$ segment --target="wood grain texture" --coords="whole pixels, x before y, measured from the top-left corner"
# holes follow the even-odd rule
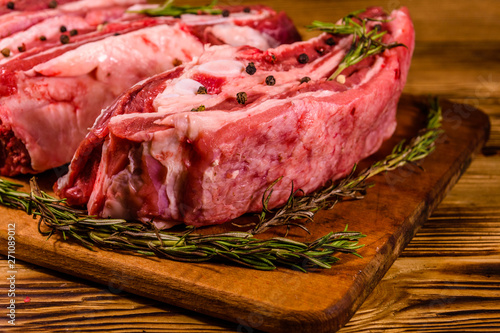
[[[489,141],[483,150],[484,154],[475,158],[467,171],[441,204],[346,326],[339,332],[399,332],[404,331],[457,332],[472,331],[477,332],[500,331],[499,287],[500,283],[500,242],[499,238],[500,222],[500,175],[500,64],[498,60],[499,48],[500,9],[496,0],[472,1],[391,0],[383,1],[292,1],[277,0],[265,2],[277,8],[286,10],[298,25],[308,24],[312,19],[331,21],[352,10],[372,5],[381,5],[388,9],[403,5],[409,6],[417,31],[417,45],[405,92],[416,94],[436,94],[455,101],[473,105],[485,111],[490,117],[492,127]],[[18,307],[16,327],[8,326],[6,317],[0,317],[0,331],[73,331],[96,332],[104,331],[137,332],[252,332],[261,319],[250,315],[235,324],[126,293],[112,283],[102,286],[18,261]],[[0,304],[6,304],[8,284],[6,283],[7,263],[2,259],[0,269],[1,284]],[[31,302],[23,303],[26,296],[31,296]]]

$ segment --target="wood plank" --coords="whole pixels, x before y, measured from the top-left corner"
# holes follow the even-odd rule
[[[53,269],[105,284],[112,284],[127,291],[238,323],[255,317],[260,319],[248,325],[261,330],[284,332],[299,328],[303,332],[326,332],[337,329],[345,323],[380,279],[433,209],[456,181],[486,140],[489,127],[488,119],[483,113],[467,106],[443,102],[443,112],[454,117],[444,117],[444,131],[436,150],[424,163],[425,173],[415,167],[398,170],[376,177],[377,186],[369,192],[365,200],[345,202],[334,210],[318,213],[315,223],[310,225],[312,235],[304,238],[309,241],[349,223],[351,229],[361,230],[369,236],[363,242],[368,245],[360,251],[364,259],[356,259],[341,255],[343,263],[341,272],[334,269],[306,274],[285,269],[270,272],[250,271],[245,268],[210,263],[192,264],[158,260],[108,251],[92,252],[75,244],[62,241],[54,237],[47,241],[36,230],[36,222],[17,211],[1,208],[3,226],[0,230],[0,251],[6,251],[7,224],[16,221],[16,257]],[[371,160],[383,158],[401,138],[413,137],[422,123],[422,99],[406,95],[400,100],[397,132]],[[206,232],[218,232],[234,229],[230,224],[208,228]],[[301,235],[292,233],[298,240]]]

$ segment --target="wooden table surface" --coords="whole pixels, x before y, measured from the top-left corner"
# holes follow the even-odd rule
[[[349,322],[340,332],[464,332],[500,332],[500,61],[500,3],[496,0],[439,0],[376,0],[324,1],[273,0],[265,3],[275,8],[286,11],[300,28],[314,20],[334,21],[351,11],[373,5],[378,5],[390,10],[400,6],[409,7],[417,33],[416,48],[405,92],[413,94],[432,94],[458,102],[474,105],[488,114],[492,125],[490,138],[482,153],[473,160],[469,168],[435,211]],[[158,332],[256,332],[243,323],[237,324],[224,321],[123,292],[114,285],[100,285],[18,261],[16,263],[16,327],[7,323],[5,305],[8,301],[7,259],[1,255],[0,268],[1,303],[0,331]],[[301,28],[304,38],[316,35]],[[230,0],[221,3],[237,4],[250,2]]]

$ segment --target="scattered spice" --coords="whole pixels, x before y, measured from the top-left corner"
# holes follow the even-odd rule
[[[344,84],[346,82],[346,78],[345,75],[339,75],[336,77],[336,81],[341,84]]]
[[[277,62],[277,59],[275,55],[273,54],[266,54],[265,56],[265,60],[270,63],[273,64]]]
[[[69,36],[74,36],[78,34],[78,30],[76,29],[72,29],[73,30],[70,30],[69,34],[71,35]]]
[[[66,44],[70,42],[70,39],[68,35],[61,35],[60,37],[60,41],[62,44]]]
[[[326,49],[325,48],[320,46],[321,47],[317,47],[316,50],[316,52],[320,55],[324,55],[326,53]]]
[[[200,86],[197,91],[196,94],[207,94],[207,90],[206,87],[202,86]]]
[[[10,1],[11,2],[7,2],[6,6],[8,9],[13,10],[15,9],[15,5],[14,2]]]
[[[115,35],[113,36],[119,36],[121,34],[117,32],[113,34]]]
[[[325,42],[327,45],[332,46],[336,44],[335,40],[333,39],[335,38],[330,37],[326,39]]]
[[[194,112],[204,111],[206,109],[204,105],[200,105],[198,108],[194,108],[190,110]]]
[[[52,1],[49,2],[48,7],[52,9],[56,8],[58,5],[57,1],[52,0]]]
[[[41,41],[46,41],[47,40],[46,36],[42,35],[39,37],[40,42]]]
[[[274,76],[270,75],[266,77],[265,81],[266,85],[271,86],[275,85],[276,81]]]
[[[225,17],[229,17],[230,13],[229,10],[225,9],[222,11],[222,16]]]
[[[245,7],[243,10],[244,13],[250,13],[251,12],[251,8],[249,7]]]
[[[246,71],[249,75],[253,75],[255,74],[257,70],[253,62],[250,62],[246,67]]]
[[[310,80],[311,82],[311,78],[307,76],[306,76],[302,78],[301,77],[300,84],[309,82]]]
[[[248,97],[247,99],[247,95],[246,92],[239,92],[238,94],[237,92],[236,99],[237,97],[237,102],[242,105],[246,104]]]
[[[175,67],[179,66],[183,63],[180,59],[176,58],[172,61],[173,66]]]
[[[303,53],[298,56],[298,62],[302,64],[305,64],[309,62],[309,58],[307,54]]]
[[[5,48],[1,50],[1,54],[5,57],[9,57],[10,56],[10,52],[11,52],[9,48]]]
[[[61,28],[59,29],[61,33],[63,33],[67,31],[67,30],[66,26],[63,25],[59,27]]]
[[[18,51],[21,52],[25,52],[26,50],[26,46],[23,42],[22,45],[18,46]]]

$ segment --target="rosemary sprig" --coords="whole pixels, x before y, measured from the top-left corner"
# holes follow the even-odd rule
[[[173,4],[175,0],[167,0],[163,5],[156,8],[149,8],[137,11],[132,11],[130,12],[144,14],[150,16],[171,16],[175,17],[184,14],[197,14],[195,15],[204,14],[210,14],[214,15],[223,13],[221,9],[212,8],[217,4],[217,0],[213,0],[209,5],[201,6],[193,6],[187,5],[177,6]]]
[[[367,25],[368,21],[384,22],[384,20],[379,20],[371,18],[362,18],[357,15],[365,11],[360,10],[349,14],[342,19],[342,24],[336,24],[317,21],[313,21],[311,25],[306,27],[310,30],[318,30],[332,34],[353,35],[352,43],[350,49],[344,57],[336,70],[329,78],[329,80],[335,79],[342,71],[351,66],[360,62],[364,59],[370,56],[381,53],[385,50],[400,46],[405,46],[404,44],[395,42],[388,44],[382,42],[382,37],[388,32],[384,31],[379,31],[379,27],[377,24],[374,29],[368,30]]]
[[[256,239],[251,233],[233,232],[205,235],[195,234],[191,227],[182,232],[169,232],[157,230],[152,223],[148,225],[138,222],[132,222],[121,219],[97,219],[92,216],[87,215],[86,211],[75,209],[66,205],[64,199],[56,199],[40,189],[36,181],[33,177],[30,182],[31,190],[30,194],[19,191],[20,185],[0,178],[0,203],[8,207],[24,210],[38,220],[38,229],[40,233],[49,237],[56,233],[61,233],[64,239],[72,239],[92,250],[94,245],[102,248],[122,250],[149,256],[156,256],[173,260],[188,262],[202,262],[212,260],[223,260],[261,270],[273,270],[279,266],[283,266],[304,271],[310,268],[329,268],[340,259],[334,255],[339,252],[350,253],[359,256],[356,251],[363,245],[358,245],[358,240],[365,236],[358,232],[348,232],[346,228],[343,232],[330,233],[310,243],[305,243],[285,238],[277,237],[265,240]],[[49,231],[42,231],[43,226],[48,227]]]
[[[434,98],[430,102],[426,128],[422,129],[417,136],[412,139],[405,146],[405,139],[393,148],[392,153],[382,160],[375,163],[357,175],[355,174],[356,164],[348,176],[339,182],[334,183],[309,195],[296,196],[303,193],[300,189],[295,191],[292,184],[291,193],[285,205],[273,211],[267,208],[275,185],[280,179],[276,180],[267,188],[262,199],[263,209],[259,217],[259,222],[250,232],[254,234],[262,233],[270,228],[283,225],[300,227],[308,232],[306,227],[297,221],[305,219],[312,221],[315,214],[320,210],[333,208],[337,203],[345,198],[362,199],[367,189],[374,185],[365,182],[370,178],[380,173],[396,169],[410,163],[414,163],[428,156],[435,148],[435,143],[442,131],[441,126],[442,114],[438,99]]]

